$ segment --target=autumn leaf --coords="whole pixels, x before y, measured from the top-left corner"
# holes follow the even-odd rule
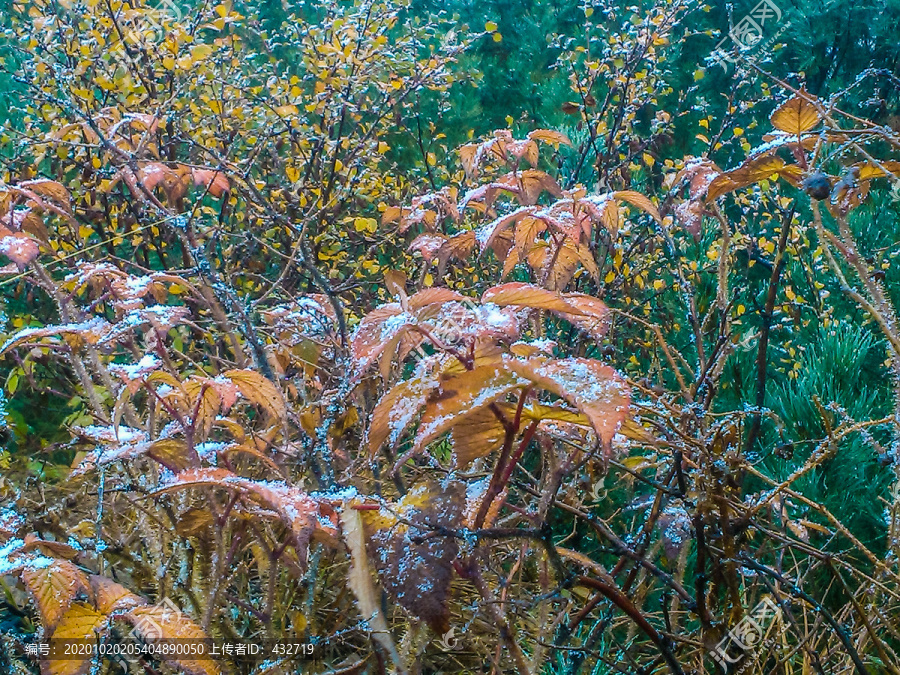
[[[372,363],[380,356],[392,339],[415,323],[414,316],[404,311],[399,303],[388,303],[377,308],[363,317],[350,339],[350,346],[356,369],[359,374],[365,372]]]
[[[536,140],[554,145],[558,145],[563,144],[571,147],[573,145],[566,135],[556,131],[543,129],[537,129],[528,133],[528,139]]]
[[[323,510],[325,507],[318,501],[297,488],[275,481],[257,481],[239,476],[225,469],[214,468],[188,469],[177,474],[158,491],[167,492],[198,486],[210,486],[237,492],[242,496],[275,512],[291,531],[296,552],[301,562],[305,562],[310,539],[313,535],[320,534],[327,540],[335,536],[336,532],[332,525],[327,525],[327,516]]]
[[[97,635],[106,628],[107,617],[86,603],[77,602],[71,604],[61,618],[52,635],[53,640],[66,641],[71,641],[75,644],[95,641]],[[44,659],[40,662],[42,675],[83,675],[90,667],[93,660],[90,654],[82,657],[70,655],[65,658]]]
[[[273,383],[262,375],[256,372],[248,370],[230,370],[223,373],[224,376],[237,386],[243,396],[254,404],[259,406],[277,418],[283,418],[286,413],[285,403],[281,393]]]
[[[437,379],[428,375],[411,378],[400,382],[384,395],[373,410],[367,436],[369,457],[373,457],[387,439],[392,447],[396,446],[405,431],[425,404],[426,398],[431,391],[439,385]]]
[[[49,634],[80,592],[87,592],[90,588],[87,576],[71,562],[63,560],[53,560],[46,567],[32,566],[26,567],[22,573],[22,578],[41,616],[42,625]]]
[[[465,469],[476,459],[486,456],[501,446],[505,438],[506,432],[505,428],[491,406],[478,409],[469,415],[464,423],[455,425],[451,432],[454,466],[460,469]]]
[[[876,164],[871,162],[863,162],[855,165],[859,170],[858,180],[862,181],[876,178],[887,177],[891,174],[896,178],[900,178],[900,161],[883,160],[885,161],[880,161]]]
[[[456,425],[465,422],[468,416],[478,410],[502,398],[515,389],[525,386],[527,382],[520,377],[499,365],[484,365],[462,373],[442,376],[440,380],[440,386],[429,395],[414,443],[413,448],[397,461],[396,469],[410,457],[419,452],[430,442]]]
[[[123,618],[133,624],[135,632],[149,643],[159,640],[188,641],[208,640],[209,638],[205,631],[186,615],[166,603],[152,606],[138,606],[124,614]],[[161,650],[161,657],[188,675],[219,675],[221,671],[213,659],[208,657],[189,658],[183,656],[166,654],[166,650]]]
[[[106,577],[98,575],[91,575],[89,580],[94,602],[99,612],[106,615],[130,609],[134,607],[147,604],[145,599],[129,591],[123,586]]]
[[[530,284],[518,282],[512,282],[490,288],[484,292],[481,299],[483,303],[492,303],[502,307],[511,305],[559,312],[574,316],[582,315],[583,311],[565,299],[558,293]]]
[[[649,198],[642,194],[634,191],[626,190],[622,191],[617,191],[613,193],[613,197],[617,200],[625,201],[642,210],[651,215],[657,222],[661,223],[662,219],[656,206],[651,202]]]
[[[374,514],[363,512],[362,517],[368,537],[367,548],[369,559],[376,570],[387,593],[409,612],[427,623],[439,636],[449,629],[450,610],[447,604],[453,571],[452,565],[459,555],[458,541],[453,537],[428,537],[436,524],[449,529],[460,526],[465,497],[464,483],[450,480],[443,484],[430,481],[421,483],[411,490],[398,502]]]
[[[798,135],[811,129],[821,120],[821,116],[813,102],[814,98],[802,89],[800,94],[792,97],[776,108],[770,116],[770,121],[775,128],[790,134]]]
[[[30,236],[22,232],[19,232],[0,238],[0,252],[7,257],[10,261],[23,268],[39,256],[40,250],[39,243]]]
[[[202,188],[215,198],[220,198],[227,194],[230,190],[230,184],[228,179],[224,172],[211,169],[196,168],[192,168],[191,173],[193,184]]]
[[[351,563],[348,576],[348,583],[356,598],[359,611],[374,640],[379,643],[390,656],[400,674],[406,671],[392,637],[379,600],[379,594],[372,579],[365,543],[364,527],[359,511],[352,508],[350,504],[346,504],[340,513],[343,537],[350,555]]]
[[[509,360],[506,364],[511,371],[566,400],[587,416],[592,426],[605,445],[610,446],[613,437],[626,417],[629,404],[629,394],[623,378],[613,369],[596,360],[579,358],[557,359],[536,358],[527,361]]]

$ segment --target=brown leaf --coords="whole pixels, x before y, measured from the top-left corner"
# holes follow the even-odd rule
[[[492,246],[498,235],[511,225],[528,215],[534,212],[534,207],[530,206],[523,206],[508,214],[497,218],[481,227],[475,235],[479,243],[481,252]]]
[[[136,607],[124,615],[125,619],[134,625],[134,629],[146,642],[151,643],[157,640],[175,640],[198,641],[210,638],[203,629],[187,616],[168,604]],[[167,662],[176,666],[183,672],[189,675],[219,675],[221,671],[215,661],[208,657],[191,658],[167,655],[162,651],[162,656]]]
[[[95,605],[101,614],[107,615],[146,604],[145,599],[129,591],[123,586],[106,577],[92,574],[89,579]]]
[[[19,183],[16,187],[20,189],[24,189],[42,198],[48,199],[60,207],[67,213],[71,213],[71,204],[69,191],[61,184],[55,181],[47,179],[34,179]],[[38,204],[44,204],[43,199]]]
[[[482,303],[492,303],[501,307],[509,305],[562,312],[573,315],[583,315],[582,310],[567,301],[558,293],[530,284],[518,282],[511,282],[487,289],[482,296]]]
[[[462,295],[445,287],[436,287],[434,288],[427,288],[417,292],[410,297],[408,303],[410,310],[416,311],[424,307],[431,305],[440,305],[447,302],[463,302],[466,298]]]
[[[595,360],[579,358],[559,359],[536,358],[527,361],[509,360],[506,364],[511,371],[566,400],[587,416],[601,440],[608,446],[627,415],[630,397],[624,380],[614,369]]]
[[[770,121],[775,128],[790,134],[800,134],[809,130],[816,126],[821,119],[819,112],[811,101],[815,99],[812,95],[802,90],[800,94],[790,98],[773,111],[770,117]]]
[[[459,424],[453,427],[451,434],[453,453],[454,467],[458,469],[466,469],[474,460],[488,455],[502,445],[505,438],[505,428],[491,407],[483,407],[470,414],[464,424]]]
[[[213,169],[192,168],[191,173],[193,184],[201,187],[205,190],[212,196],[219,199],[230,191],[230,183],[225,173],[221,171],[217,171]]]
[[[402,381],[396,385],[383,396],[374,409],[367,435],[369,456],[373,457],[386,440],[390,440],[391,447],[395,447],[400,440],[405,430],[412,422],[425,404],[427,396],[439,384],[435,377],[421,376]]]
[[[406,292],[407,276],[405,272],[397,270],[386,269],[383,274],[385,285],[389,293],[393,296],[399,296],[406,297]]]
[[[363,317],[350,339],[351,353],[356,363],[357,372],[361,374],[378,358],[392,338],[397,335],[400,331],[408,329],[415,321],[412,315],[403,311],[400,303],[388,303],[377,308]]]
[[[95,640],[96,635],[106,628],[107,617],[87,604],[78,602],[72,604],[61,618],[52,635],[52,639],[72,641],[78,643]],[[45,659],[41,661],[41,669],[42,675],[83,675],[91,665],[92,658],[89,653],[83,659],[69,654],[64,658]]]
[[[369,538],[367,545],[369,556],[388,594],[412,614],[424,621],[440,635],[449,629],[450,612],[447,603],[453,570],[452,565],[460,553],[456,538],[443,536],[418,539],[431,533],[436,525],[453,529],[460,525],[465,497],[464,484],[450,480],[446,485],[420,483],[388,511],[383,509],[376,517],[363,516]],[[399,515],[402,521],[394,517],[391,511]]]
[[[67,610],[78,593],[89,589],[89,583],[86,575],[71,562],[63,560],[55,560],[45,567],[26,567],[22,574],[22,578],[41,616],[42,624],[47,634],[51,633],[59,620]]]
[[[471,253],[474,247],[476,239],[474,231],[466,231],[453,236],[444,244],[438,252],[438,256],[442,266],[448,260],[452,258],[462,261],[466,259]]]
[[[225,469],[213,468],[202,468],[183,471],[175,475],[173,479],[158,491],[165,492],[201,485],[206,485],[239,492],[243,496],[256,502],[275,512],[290,529],[294,540],[294,547],[301,562],[305,562],[308,551],[309,540],[313,535],[320,534],[327,540],[336,535],[336,530],[331,526],[325,524],[326,520],[322,504],[297,488],[278,482],[261,482],[239,476]]]
[[[281,393],[273,383],[262,375],[256,372],[248,370],[229,370],[222,374],[236,385],[243,395],[254,404],[258,405],[278,418],[283,418],[286,413],[285,404]]]
[[[546,191],[556,197],[562,197],[562,190],[554,179],[544,172],[534,169],[528,169],[518,174],[518,181],[520,188],[520,202],[526,205],[535,204],[542,193]]]

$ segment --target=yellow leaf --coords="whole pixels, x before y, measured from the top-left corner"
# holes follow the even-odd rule
[[[801,94],[794,96],[781,105],[771,114],[770,121],[774,127],[789,134],[800,134],[809,130],[816,126],[821,118],[815,106],[811,101],[815,98],[801,89]]]
[[[283,417],[286,411],[285,404],[280,392],[272,382],[259,373],[248,370],[230,370],[225,372],[224,376],[233,382],[247,399],[263,408],[279,418]]]

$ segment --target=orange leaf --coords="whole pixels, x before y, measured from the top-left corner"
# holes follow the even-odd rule
[[[610,324],[609,309],[601,300],[585,294],[577,293],[569,293],[562,296],[568,304],[579,310],[580,314],[574,314],[567,312],[554,312],[560,317],[580,328],[599,341],[606,333]]]
[[[776,108],[770,116],[770,121],[775,128],[790,134],[800,134],[809,130],[819,123],[821,116],[812,101],[814,97],[802,90],[800,95],[795,95]]]
[[[230,184],[228,179],[224,172],[211,169],[192,168],[191,172],[194,185],[199,186],[208,191],[210,195],[216,198],[220,198],[230,191]]]
[[[453,449],[454,466],[459,469],[464,469],[476,459],[486,456],[501,446],[505,438],[505,428],[490,407],[483,407],[470,414],[464,424],[459,424],[453,427],[451,434]]]
[[[364,372],[368,367],[384,350],[386,346],[396,334],[414,324],[414,318],[409,314],[403,311],[400,303],[388,303],[377,308],[362,318],[350,340],[351,353],[356,362],[358,374]]]
[[[601,440],[608,446],[627,414],[630,397],[624,380],[614,369],[595,360],[582,358],[556,359],[535,358],[528,361],[509,360],[507,364],[510,370],[568,401],[586,415]]]
[[[97,575],[90,575],[90,586],[92,590],[95,604],[100,613],[107,615],[137,606],[147,604],[145,599],[129,591],[123,586],[106,577]]]
[[[89,583],[86,575],[72,563],[64,560],[55,560],[46,567],[26,567],[22,574],[22,578],[40,614],[45,631],[49,634],[71,604],[79,592],[89,590]]]
[[[411,310],[418,310],[426,306],[451,302],[463,302],[466,298],[460,294],[447,288],[441,287],[427,288],[417,292],[409,298],[408,305]]]
[[[419,452],[430,442],[459,423],[466,421],[470,414],[504,397],[510,392],[527,384],[525,380],[498,364],[481,366],[455,375],[443,375],[440,379],[440,386],[429,395],[412,450],[398,462],[398,466],[407,458]]]
[[[541,129],[532,130],[528,135],[528,139],[536,140],[555,145],[564,144],[571,147],[573,145],[566,135],[556,131]]]
[[[52,635],[53,640],[61,640],[72,641],[76,644],[94,640],[97,633],[106,627],[107,617],[90,606],[84,603],[73,603],[63,615]],[[41,665],[42,675],[81,675],[87,671],[91,664],[92,658],[90,654],[81,659],[70,655],[60,658],[42,660]]]
[[[196,641],[208,639],[208,635],[198,625],[172,605],[160,604],[154,606],[138,607],[127,613],[124,618],[133,624],[137,633],[146,641],[151,643],[158,639],[169,640],[185,640]],[[220,669],[211,658],[188,658],[172,656],[166,656],[163,649],[163,658],[189,675],[219,675]]]
[[[489,288],[482,296],[482,303],[492,303],[501,307],[510,305],[562,312],[573,315],[579,315],[583,314],[582,310],[567,301],[557,293],[530,284],[518,282],[512,282]]]
[[[281,393],[273,383],[262,375],[256,372],[248,370],[229,370],[222,374],[236,385],[243,395],[253,403],[263,408],[278,418],[283,418],[286,413],[285,404]]]
[[[21,268],[31,262],[38,257],[40,251],[39,242],[23,232],[19,232],[0,238],[0,252]]]
[[[617,200],[623,200],[644,211],[651,215],[657,222],[662,222],[661,217],[655,205],[651,202],[649,198],[642,194],[631,190],[619,191],[613,193],[613,197]]]
[[[405,430],[425,404],[427,395],[439,384],[434,377],[415,377],[397,384],[383,396],[374,409],[368,431],[368,448],[370,457],[374,456],[388,438],[392,447],[396,446]]]

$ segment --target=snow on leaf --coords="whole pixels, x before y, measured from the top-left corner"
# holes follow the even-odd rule
[[[813,102],[816,98],[801,89],[801,94],[793,96],[774,110],[770,117],[770,121],[775,128],[790,134],[800,134],[813,128],[821,120],[821,116]]]
[[[513,390],[527,385],[527,381],[503,368],[501,364],[478,366],[472,370],[460,373],[441,376],[439,387],[432,391],[428,398],[426,405],[412,449],[398,461],[395,468],[420,451],[430,442],[456,425],[465,422],[470,414],[501,399]]]
[[[107,617],[86,603],[77,602],[71,604],[60,620],[52,635],[52,639],[71,641],[77,644],[95,640],[98,633],[103,632],[107,626]],[[44,659],[41,663],[41,669],[42,675],[83,675],[91,665],[92,657],[89,653],[82,658],[78,656],[70,656],[66,658]]]
[[[392,338],[415,323],[414,317],[403,310],[399,303],[388,303],[377,308],[363,317],[350,339],[351,353],[356,363],[357,374],[362,374],[378,358]]]
[[[64,560],[54,560],[51,565],[39,568],[26,567],[22,573],[22,578],[40,614],[45,631],[49,634],[69,607],[79,592],[87,592],[90,588],[87,576],[71,562]]]
[[[493,287],[485,291],[481,298],[483,303],[489,302],[502,307],[511,305],[536,309],[542,309],[565,313],[574,316],[582,315],[584,312],[575,305],[570,303],[558,293],[530,284],[518,282],[512,282]]]
[[[406,671],[396,647],[383,612],[381,610],[380,595],[373,582],[366,551],[363,524],[359,511],[346,504],[340,514],[343,537],[350,554],[351,563],[348,578],[349,585],[356,598],[359,611],[374,640],[378,642],[390,656],[396,667],[398,672],[405,675]]]
[[[439,383],[434,377],[426,375],[412,378],[401,382],[396,385],[383,396],[374,409],[368,431],[368,450],[371,458],[381,447],[388,440],[392,448],[396,446],[405,431],[425,404],[427,396]]]
[[[510,370],[561,397],[585,414],[602,441],[609,447],[615,434],[627,415],[630,397],[624,380],[614,369],[595,360],[582,358],[552,359],[535,358],[527,361],[510,360],[506,363]]]
[[[209,637],[204,630],[186,615],[166,604],[137,607],[124,614],[123,618],[133,624],[136,633],[150,643],[158,639],[194,641],[203,640]],[[170,655],[162,651],[161,655],[168,662],[178,667],[181,671],[190,675],[219,675],[221,671],[215,661],[208,657],[198,657],[192,658],[181,655]]]
[[[418,236],[408,245],[408,250],[413,251],[418,251],[426,261],[431,262],[435,257],[442,246],[446,243],[448,239],[445,235],[425,233]]]
[[[617,191],[613,193],[613,197],[617,200],[625,201],[642,210],[651,215],[657,222],[661,223],[662,219],[657,208],[650,200],[650,199],[641,193],[629,190]]]
[[[91,333],[106,333],[111,325],[99,316],[83,322],[41,327],[31,327],[22,329],[8,339],[6,343],[0,349],[0,355],[25,341],[56,335],[74,334],[79,335]]]
[[[484,251],[492,244],[499,233],[526,215],[534,212],[535,207],[531,206],[523,206],[506,215],[501,216],[479,228],[475,234],[475,237],[479,245],[480,251]]]
[[[253,403],[260,406],[277,418],[283,418],[286,413],[285,403],[281,393],[273,383],[262,375],[254,371],[246,370],[229,370],[222,375],[232,382],[240,391],[242,395]]]
[[[239,492],[243,496],[277,513],[280,518],[291,530],[296,552],[300,560],[305,563],[310,538],[315,534],[323,534],[326,539],[337,534],[334,525],[329,520],[331,508],[296,488],[279,481],[257,481],[239,476],[225,469],[213,468],[199,468],[180,472],[160,488],[159,492],[165,492],[203,485],[221,488]]]
[[[125,383],[130,393],[134,393],[140,386],[146,376],[160,367],[161,361],[151,354],[147,354],[140,359],[137,363],[131,364],[110,364],[107,369],[114,375],[122,379]]]
[[[38,242],[30,236],[21,232],[0,238],[0,252],[10,260],[21,268],[36,259],[40,252]]]
[[[577,314],[563,311],[554,311],[558,316],[577,326],[599,341],[606,333],[610,325],[610,313],[608,307],[599,299],[586,294],[576,293],[568,293],[562,295],[566,302],[581,312]]]
[[[447,603],[453,571],[452,564],[459,554],[458,543],[455,537],[430,537],[420,542],[418,538],[431,533],[436,525],[449,528],[459,527],[464,503],[464,485],[457,481],[449,481],[443,485],[431,482],[417,484],[403,499],[378,513],[364,512],[362,517],[368,537],[367,548],[370,561],[377,571],[387,593],[414,616],[426,622],[440,635],[449,629],[450,612]],[[399,514],[403,521],[393,518],[393,513]]]

